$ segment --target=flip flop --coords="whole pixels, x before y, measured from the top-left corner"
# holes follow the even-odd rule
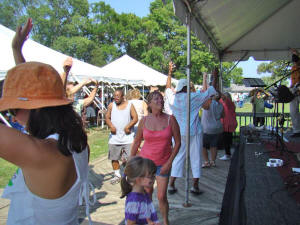
[[[170,194],[174,194],[178,191],[177,190],[176,188],[172,186],[168,186],[168,193]]]
[[[195,188],[196,187],[192,187],[190,190],[190,192],[196,195],[200,195],[203,194],[203,191],[199,191],[201,190],[197,187]]]

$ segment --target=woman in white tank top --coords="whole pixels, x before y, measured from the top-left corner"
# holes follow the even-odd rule
[[[87,136],[82,126],[81,119],[72,108],[71,102],[67,99],[61,78],[54,68],[46,64],[35,62],[29,62],[20,64],[8,71],[4,84],[3,95],[0,101],[0,111],[9,110],[19,123],[26,126],[28,134],[24,134],[16,130],[0,124],[0,157],[20,167],[4,191],[3,197],[9,198],[11,201],[7,224],[21,225],[42,224],[54,224],[59,225],[72,224],[78,224],[78,207],[84,197],[88,201],[89,186],[87,181],[88,163]]]
[[[140,121],[143,117],[148,115],[147,106],[147,105],[144,100],[140,100],[141,96],[141,94],[139,90],[138,89],[134,89],[130,91],[130,93],[127,98],[129,98],[126,100],[130,100],[130,101],[134,106],[138,116],[138,121],[135,125],[134,128],[134,132],[136,133],[138,125]]]

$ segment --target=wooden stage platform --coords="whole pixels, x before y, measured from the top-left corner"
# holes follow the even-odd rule
[[[200,180],[200,189],[204,191],[203,195],[196,196],[190,193],[190,202],[192,206],[188,208],[184,208],[182,205],[185,199],[185,190],[184,179],[177,179],[176,184],[178,191],[176,194],[170,195],[168,197],[170,205],[170,213],[169,211],[170,224],[175,225],[214,225],[218,224],[221,207],[230,161],[225,161],[217,160],[217,168],[202,169],[202,177]],[[102,157],[91,162],[90,169],[90,179],[95,187],[97,202],[95,205],[90,208],[91,217],[94,225],[119,225],[124,224],[124,211],[125,199],[120,199],[120,185],[111,185],[110,181],[112,177],[112,169],[107,157]],[[9,201],[0,198],[0,225],[5,225],[9,206]],[[85,215],[85,210],[83,206],[80,211],[80,224],[87,225],[88,221]],[[156,198],[156,194],[155,192],[153,198],[157,211],[159,211]],[[223,155],[224,151],[219,151],[219,157]]]

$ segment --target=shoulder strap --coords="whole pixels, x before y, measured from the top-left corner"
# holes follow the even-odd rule
[[[59,134],[55,133],[53,134],[52,134],[45,138],[46,139],[53,139],[58,140],[59,138]]]

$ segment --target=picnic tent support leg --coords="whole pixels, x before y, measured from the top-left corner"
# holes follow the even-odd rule
[[[187,16],[186,20],[187,28],[187,65],[186,69],[187,77],[187,100],[186,98],[187,104],[187,113],[186,134],[186,175],[185,190],[186,192],[185,201],[183,205],[185,207],[190,207],[191,205],[189,202],[189,179],[190,159],[190,77],[191,57],[191,15],[189,11],[187,11]]]

